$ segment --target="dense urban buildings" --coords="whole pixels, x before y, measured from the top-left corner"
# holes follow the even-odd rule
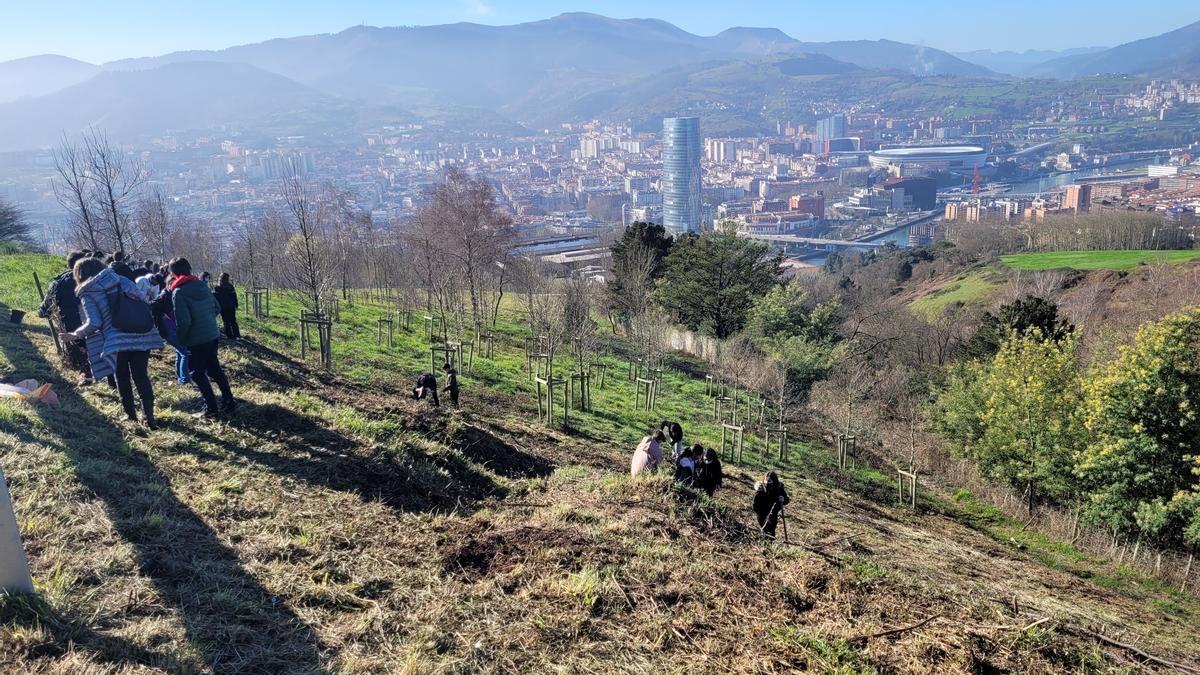
[[[785,250],[795,264],[821,264],[828,241],[885,240],[904,246],[944,236],[948,221],[1038,220],[1052,214],[1125,210],[1157,211],[1186,226],[1200,214],[1200,169],[1196,141],[1181,137],[1174,146],[1146,142],[1142,135],[1115,136],[1103,133],[1106,124],[1144,125],[1150,103],[1168,108],[1167,119],[1197,114],[1193,84],[1180,82],[1114,92],[1097,99],[1065,99],[1059,107],[1022,116],[943,117],[857,109],[829,100],[806,119],[776,119],[769,130],[734,133],[722,125],[720,113],[631,123],[595,119],[565,122],[543,130],[464,134],[417,123],[389,124],[348,136],[254,136],[233,130],[178,132],[125,143],[122,149],[146,176],[145,190],[162,196],[171,214],[231,247],[246,229],[286,211],[281,186],[285,177],[295,174],[311,184],[335,188],[346,206],[381,229],[405,229],[428,199],[428,191],[451,166],[488,178],[514,223],[521,250],[566,275],[601,278],[608,267],[607,243],[619,228],[639,220],[663,224],[676,234],[716,226],[761,238]],[[35,225],[35,236],[53,250],[64,250],[70,235],[65,214],[54,193],[53,149],[0,153],[0,198],[17,203]]]
[[[843,139],[846,135],[846,116],[839,113],[818,121],[816,125],[816,145],[819,152],[826,153],[831,152],[831,144],[836,140]]]
[[[663,119],[662,150],[662,183],[663,225],[672,233],[693,232],[699,230],[703,222],[700,120],[696,117],[679,117]]]

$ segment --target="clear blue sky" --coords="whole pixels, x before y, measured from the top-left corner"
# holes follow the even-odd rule
[[[1200,3],[1195,0],[1159,0],[1144,4],[1106,0],[711,0],[603,1],[517,0],[6,0],[0,15],[0,60],[51,52],[94,62],[187,49],[214,49],[272,38],[337,31],[361,23],[380,26],[415,25],[469,21],[491,24],[507,24],[546,18],[567,11],[588,11],[621,18],[638,17],[662,18],[697,34],[711,34],[731,26],[770,26],[803,40],[887,38],[955,51],[982,48],[1005,49],[1046,49],[1115,44],[1157,34],[1200,20]]]

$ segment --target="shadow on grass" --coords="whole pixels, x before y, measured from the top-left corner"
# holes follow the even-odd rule
[[[0,350],[21,374],[56,384],[62,408],[35,407],[55,445],[72,463],[76,478],[101,501],[117,533],[132,545],[137,569],[155,585],[162,602],[179,614],[188,639],[208,670],[219,672],[314,672],[322,669],[318,638],[283,601],[275,597],[244,569],[238,557],[199,516],[175,496],[170,479],[145,454],[127,444],[119,427],[67,385],[23,331],[7,327],[0,334]],[[96,642],[79,644],[102,653],[121,648],[120,654],[108,654],[107,659],[150,660],[153,668],[166,666],[142,649],[114,645],[94,635]],[[46,439],[34,438],[26,428],[5,429],[46,445]]]
[[[67,616],[58,612],[37,595],[0,595],[0,625],[20,627],[29,631],[44,631],[51,637],[51,641],[35,643],[22,651],[31,659],[53,659],[65,657],[71,650],[73,645],[85,645],[89,650],[89,655],[101,661],[119,665],[133,662],[146,666],[154,666],[173,671],[183,671],[187,666],[170,656],[149,650],[123,639],[97,632],[88,626],[79,618]],[[4,658],[3,654],[8,649],[0,649],[0,663]]]
[[[354,438],[320,424],[313,418],[275,404],[257,404],[241,401],[237,414],[223,422],[242,434],[218,435],[218,424],[185,429],[200,441],[257,464],[276,474],[290,476],[308,484],[357,495],[365,501],[380,501],[396,511],[413,512],[460,510],[489,497],[503,498],[508,490],[464,459],[451,452],[427,452],[403,442],[387,448],[365,446]],[[282,445],[280,452],[263,450],[261,444],[239,441],[239,435]],[[189,447],[178,449],[207,457],[220,456],[210,450]],[[539,468],[531,458],[531,470]]]
[[[511,443],[482,428],[475,426],[464,426],[458,432],[453,440],[454,444],[465,457],[498,475],[512,479],[543,478],[552,474],[556,466],[547,460],[514,447]]]

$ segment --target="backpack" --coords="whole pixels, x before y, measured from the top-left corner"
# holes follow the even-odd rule
[[[146,302],[128,297],[118,288],[117,292],[110,296],[109,303],[111,322],[115,329],[121,332],[135,334],[147,333],[155,329],[155,325],[150,305]]]

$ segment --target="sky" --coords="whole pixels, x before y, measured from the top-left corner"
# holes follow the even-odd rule
[[[279,37],[335,32],[360,23],[377,26],[424,25],[464,21],[500,25],[543,19],[568,11],[588,11],[618,18],[660,18],[696,34],[710,35],[732,26],[776,27],[800,40],[890,39],[953,51],[980,49],[1058,49],[1087,46],[1110,46],[1168,31],[1200,20],[1200,4],[1193,0],[1155,0],[1150,11],[1137,11],[1134,4],[1112,0],[871,0],[718,0],[567,1],[561,0],[40,0],[0,0],[5,6],[0,33],[0,61],[40,54],[59,54],[95,63],[136,56],[151,56],[185,49],[216,49]]]

